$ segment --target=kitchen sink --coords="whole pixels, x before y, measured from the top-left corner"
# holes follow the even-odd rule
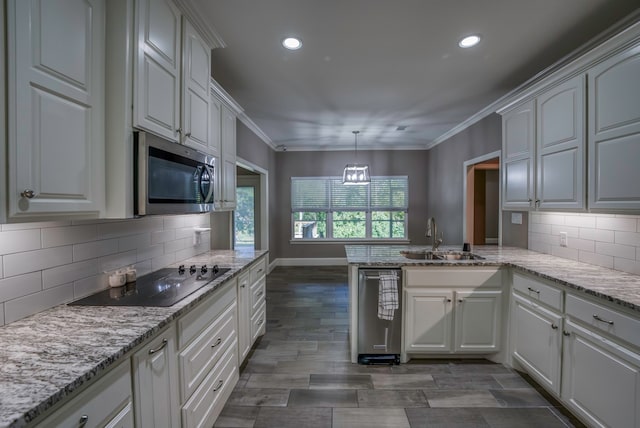
[[[421,250],[403,250],[399,253],[407,259],[420,260],[482,260],[485,258],[473,253],[462,251],[443,251]]]

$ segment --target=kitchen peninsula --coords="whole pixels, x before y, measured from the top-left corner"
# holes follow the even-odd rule
[[[241,362],[237,343],[241,341],[242,325],[235,312],[241,318],[243,304],[247,304],[246,317],[251,315],[251,303],[260,303],[248,295],[249,290],[264,298],[264,276],[266,272],[266,251],[258,250],[228,251],[213,250],[174,264],[217,265],[231,270],[170,307],[76,306],[60,305],[0,328],[0,427],[16,427],[39,423],[63,423],[57,416],[54,422],[44,419],[62,407],[65,412],[68,401],[90,395],[87,391],[116,372],[121,382],[112,384],[126,387],[126,394],[111,394],[96,404],[105,412],[110,412],[111,401],[124,402],[115,413],[104,415],[112,421],[118,416],[125,427],[136,411],[136,398],[131,406],[131,376],[137,376],[136,359],[138,354],[146,356],[160,355],[173,344],[173,367],[179,366],[182,381],[188,375],[193,375],[193,381],[184,388],[173,378],[171,384],[173,397],[182,396],[171,414],[180,421],[180,410],[177,405],[187,401],[182,408],[182,416],[189,421],[183,426],[191,426],[192,417],[210,418],[209,409],[192,408],[190,403],[202,390],[229,394],[237,377],[237,368]],[[220,360],[227,359],[231,374],[225,378],[224,388],[218,384],[218,364],[213,360],[189,353],[192,346],[200,341],[203,332],[209,334],[213,342],[220,334],[223,340],[204,347],[221,349],[229,346]],[[246,325],[250,332],[247,343],[264,329],[264,316],[255,333],[247,318]],[[226,326],[216,330],[217,314],[213,312],[219,306]],[[249,299],[243,303],[236,293],[236,284],[238,290],[245,290]],[[160,335],[168,336],[158,346],[153,343]],[[113,391],[110,385],[100,385],[99,391]],[[101,422],[89,419],[89,426]],[[154,395],[150,390],[141,396]],[[212,382],[213,388],[207,388],[207,382]],[[203,379],[209,369],[212,374]],[[82,419],[90,412],[82,412]]]
[[[423,260],[406,258],[401,252],[429,251],[426,247],[382,245],[347,245],[346,250],[349,272],[351,351],[352,363],[358,359],[358,272],[363,269],[401,268],[403,291],[400,297],[403,317],[402,362],[406,361],[414,355],[421,357],[448,357],[481,356],[527,372],[542,386],[588,424],[595,426],[640,426],[640,276],[517,248],[489,246],[475,246],[472,252],[482,258],[466,260]],[[464,344],[485,346],[486,336],[494,340],[483,351],[469,353]],[[496,319],[495,331],[487,335],[487,330]],[[439,249],[459,252],[461,247]],[[495,310],[495,316],[487,316],[487,310]],[[480,341],[472,334],[480,334]]]

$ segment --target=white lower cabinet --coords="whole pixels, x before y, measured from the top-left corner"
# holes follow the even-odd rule
[[[556,394],[560,394],[560,378],[562,339],[562,316],[557,313],[543,307],[529,299],[521,296],[514,292],[511,317],[511,332],[512,354],[513,358],[524,367],[531,376],[539,383]]]
[[[605,427],[636,428],[640,427],[640,356],[622,346],[568,320],[565,327],[563,353],[562,399],[568,407],[592,426]]]
[[[178,364],[180,376],[181,418],[183,427],[209,427],[213,425],[239,378],[238,363],[237,305],[236,280],[230,280],[220,287],[219,291],[201,303],[194,309],[178,320],[178,340],[180,349],[178,355]]]
[[[113,427],[132,428],[134,425],[132,408],[131,367],[128,359],[90,386],[77,397],[73,399],[39,424],[38,427],[83,427],[87,428],[96,427]]]
[[[180,422],[178,408],[178,390],[176,386],[178,382],[176,348],[176,333],[175,324],[171,324],[165,331],[159,334],[145,346],[132,356],[133,368],[133,381],[135,402],[134,406],[136,427],[140,427],[169,428],[179,426]]]
[[[447,290],[407,289],[405,293],[405,352],[448,352],[452,350],[451,341],[452,337],[451,330],[452,324],[451,313],[453,293]]]
[[[404,272],[404,300],[402,361],[408,361],[408,354],[441,353],[494,353],[500,351],[502,325],[502,271],[496,268],[406,268]]]
[[[237,282],[238,317],[238,363],[240,366],[251,349],[251,328],[250,321],[251,317],[250,313],[251,309],[250,292],[250,274],[248,271],[243,273],[238,277]]]

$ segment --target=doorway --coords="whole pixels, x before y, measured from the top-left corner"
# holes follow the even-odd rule
[[[500,186],[500,151],[464,162],[464,216],[463,233],[464,241],[474,245],[500,245],[501,241]]]
[[[237,171],[236,204],[236,209],[234,212],[234,249],[255,249],[261,247],[260,238],[260,224],[258,220],[260,217],[260,178],[258,174],[238,166]]]
[[[269,192],[268,171],[243,159],[237,158],[236,180],[236,186],[237,193],[236,208],[230,220],[231,228],[228,235],[232,238],[232,249],[244,249],[268,250],[269,244],[269,227],[268,196]]]

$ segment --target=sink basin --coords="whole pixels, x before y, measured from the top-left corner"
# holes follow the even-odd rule
[[[403,250],[399,253],[407,259],[420,260],[482,260],[485,258],[471,252],[455,251],[442,251],[420,250]]]

